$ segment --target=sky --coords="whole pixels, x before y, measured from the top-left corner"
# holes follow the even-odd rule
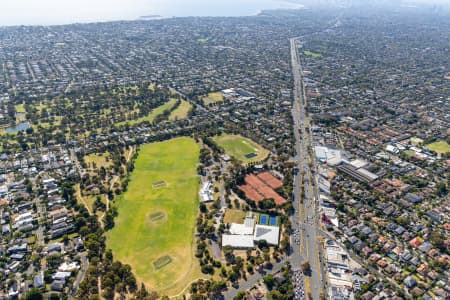
[[[0,21],[1,25],[17,25],[22,24],[26,25],[33,24],[52,24],[76,22],[97,21],[107,20],[121,18],[127,19],[131,17],[136,17],[136,14],[139,10],[144,9],[148,2],[154,2],[158,5],[159,0],[154,1],[140,0],[40,0],[0,0]]]
[[[140,16],[158,14],[166,17],[177,16],[229,16],[252,15],[263,9],[280,8],[294,8],[294,4],[288,4],[282,0],[0,0],[0,25],[42,25],[65,24],[77,22],[87,22],[136,19]],[[413,0],[411,1],[445,3],[449,4],[450,0]],[[407,0],[394,0],[398,2]]]
[[[76,22],[102,21],[130,19],[135,19],[140,16],[157,14],[167,17],[174,16],[199,15],[197,16],[214,15],[244,15],[255,14],[261,9],[293,6],[293,4],[280,3],[282,1],[266,0],[0,0],[0,25],[32,25],[41,24],[45,25],[54,24],[64,24]]]

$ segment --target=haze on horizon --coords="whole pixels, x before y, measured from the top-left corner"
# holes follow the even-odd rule
[[[180,16],[234,16],[253,15],[263,9],[288,8],[298,8],[303,0],[62,0],[5,0],[0,2],[0,26],[19,25],[51,25],[84,22],[90,22],[137,19],[141,16],[150,15],[160,15],[165,17]],[[396,0],[400,2],[434,3],[450,5],[450,0]],[[331,2],[341,1],[346,2],[356,1],[360,3],[368,0],[331,0]],[[327,1],[321,0],[322,3]]]

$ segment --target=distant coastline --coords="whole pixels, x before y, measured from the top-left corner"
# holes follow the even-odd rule
[[[160,15],[143,15],[145,16],[141,16],[137,19],[142,20],[152,20],[166,18]]]
[[[297,0],[261,0],[256,3],[251,1],[250,2],[242,1],[238,7],[232,5],[230,0],[217,0],[214,8],[199,5],[206,0],[197,0],[198,8],[194,5],[184,8],[176,7],[167,10],[168,4],[165,9],[141,7],[140,12],[145,14],[136,13],[134,16],[128,13],[128,16],[98,15],[94,17],[90,16],[81,18],[75,15],[64,20],[53,19],[42,16],[33,20],[28,18],[25,22],[19,19],[15,21],[13,19],[0,21],[0,27],[19,26],[55,26],[77,24],[98,23],[124,21],[150,21],[174,18],[193,17],[240,17],[257,16],[263,14],[268,11],[280,10],[301,9],[306,7]],[[169,3],[171,0],[167,0]]]
[[[217,15],[213,13],[210,15],[202,13],[198,14],[192,13],[194,14],[178,15],[180,14],[167,15],[153,14],[141,16],[136,20],[158,20],[172,18],[197,17],[241,17],[258,16],[262,15],[266,12],[270,11],[285,10],[294,10],[307,8],[304,5],[295,0],[269,0],[274,4],[279,4],[279,7],[271,7],[258,9],[253,12],[248,12],[236,15],[230,14],[231,15],[225,14],[219,14]]]

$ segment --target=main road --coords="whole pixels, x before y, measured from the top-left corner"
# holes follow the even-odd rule
[[[296,153],[295,159],[299,172],[294,176],[293,195],[293,205],[295,212],[291,217],[292,229],[294,230],[298,229],[300,233],[300,246],[293,240],[291,234],[291,247],[287,259],[294,269],[300,269],[303,262],[308,261],[311,267],[310,287],[311,297],[313,300],[320,299],[321,293],[326,297],[326,288],[324,270],[321,265],[321,248],[319,245],[318,205],[319,198],[314,176],[310,168],[314,166],[314,158],[312,155],[312,134],[307,124],[305,91],[303,81],[302,69],[298,55],[296,42],[297,38],[292,38],[290,42],[291,62],[294,81],[294,100],[292,112],[294,123],[294,130]],[[231,299],[237,294],[238,290],[247,290],[263,277],[260,273],[256,273],[238,288],[230,288],[224,293],[225,299]],[[274,268],[267,273],[272,273],[280,268],[282,264],[277,264]]]
[[[320,299],[322,293],[326,296],[326,288],[324,270],[321,264],[322,260],[321,258],[322,252],[319,244],[319,240],[318,229],[319,231],[318,205],[319,201],[317,187],[312,169],[314,166],[314,161],[312,143],[312,136],[309,126],[307,126],[308,120],[306,113],[306,96],[303,78],[303,72],[297,49],[297,38],[290,39],[291,65],[293,74],[294,84],[293,94],[294,98],[292,113],[294,121],[294,132],[296,152],[296,159],[298,166],[299,174],[295,176],[294,187],[294,203],[299,203],[299,226],[301,234],[300,253],[311,266],[310,287],[310,291],[312,299]]]

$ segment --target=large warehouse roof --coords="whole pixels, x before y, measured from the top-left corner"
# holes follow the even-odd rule
[[[251,235],[229,235],[225,234],[223,235],[222,236],[222,247],[227,246],[231,246],[234,248],[252,248],[254,247],[253,236]]]

